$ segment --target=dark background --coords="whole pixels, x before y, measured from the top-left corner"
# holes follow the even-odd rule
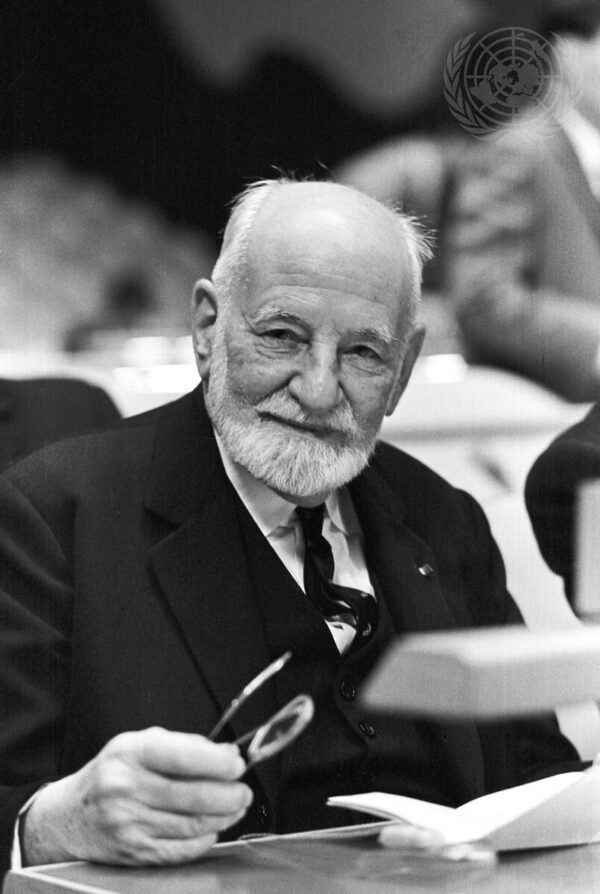
[[[342,159],[385,138],[407,132],[458,128],[446,108],[441,89],[445,55],[455,40],[474,30],[522,23],[546,31],[569,21],[576,24],[597,12],[597,0],[538,0],[503,2],[492,0],[382,3],[376,0],[369,6],[373,17],[386,12],[386,39],[397,26],[397,58],[405,58],[405,75],[413,77],[410,91],[396,71],[398,102],[371,106],[345,90],[298,45],[278,48],[275,40],[259,48],[243,78],[226,82],[211,76],[210,67],[201,68],[167,25],[170,0],[122,0],[114,4],[97,0],[4,0],[0,8],[0,158],[29,151],[56,154],[79,171],[106,175],[125,195],[156,201],[172,221],[200,228],[214,237],[225,222],[226,202],[249,180],[273,174],[274,166],[303,175],[319,176]],[[184,10],[211,10],[212,22],[226,0],[171,0]],[[241,33],[262,4],[238,4]],[[353,4],[332,0],[342,23]],[[357,53],[357,67],[369,68],[369,58]],[[357,22],[356,47],[361,48],[362,36]],[[413,89],[417,68],[422,87]],[[279,5],[284,23],[286,0]],[[320,22],[308,23],[317,33]]]
[[[148,0],[121,0],[115,5],[94,0],[13,0],[2,4],[0,44],[0,152],[4,158],[22,152],[46,152],[61,157],[82,172],[99,173],[110,178],[125,194],[157,202],[173,221],[199,227],[214,236],[225,222],[226,203],[248,180],[273,175],[274,166],[303,175],[318,175],[344,158],[387,137],[411,130],[453,125],[441,96],[441,74],[433,90],[409,110],[371,110],[341,94],[331,80],[297,50],[268,47],[258,56],[242,81],[223,84],[196,68]],[[398,3],[398,22],[402,21],[402,3]]]

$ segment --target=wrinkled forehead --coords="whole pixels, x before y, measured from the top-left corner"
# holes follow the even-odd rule
[[[400,305],[409,288],[410,266],[407,244],[392,213],[364,195],[336,184],[293,184],[282,189],[266,202],[253,223],[248,243],[248,273],[251,286],[267,279],[274,270],[309,277],[312,273],[319,277],[330,271],[340,278],[359,279],[376,294],[390,293]]]

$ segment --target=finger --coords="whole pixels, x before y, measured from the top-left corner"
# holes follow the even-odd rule
[[[137,781],[136,796],[140,801],[154,808],[181,814],[201,815],[199,814],[220,815],[236,813],[247,808],[252,801],[253,793],[249,786],[243,782],[214,780],[210,779],[200,780],[189,780],[173,779],[145,770]]]
[[[156,861],[161,864],[180,864],[197,860],[207,852],[217,841],[217,834],[209,834],[190,839],[180,840],[167,839],[159,840],[154,843],[154,850],[158,857]]]
[[[204,778],[208,777],[231,780],[239,778],[244,773],[246,765],[239,752],[237,746],[227,743],[215,744],[201,735],[171,731],[156,727],[137,732],[121,734],[109,743],[111,750],[119,752],[124,759],[132,760],[157,773],[172,776]]]
[[[196,823],[189,822],[190,818],[164,816],[157,812],[148,815],[134,823],[127,824],[122,830],[122,834],[105,839],[100,835],[95,838],[92,849],[87,855],[88,859],[130,866],[139,865],[156,865],[170,863],[179,863],[198,859],[217,841],[219,832],[237,823],[243,818],[245,811],[226,817],[206,818]]]
[[[436,849],[444,845],[444,838],[441,832],[405,823],[393,823],[383,828],[379,836],[379,843],[385,847],[394,848]]]
[[[182,840],[200,838],[209,834],[216,834],[234,825],[242,819],[246,813],[246,808],[235,813],[224,815],[203,815],[199,816],[175,814],[156,810],[150,810],[141,818],[137,822],[137,830],[128,830],[138,838],[146,840],[173,839]]]
[[[173,864],[180,864],[197,860],[205,854],[216,842],[218,838],[217,833],[210,833],[193,838],[186,839],[166,838],[150,838],[113,847],[106,851],[100,851],[98,855],[92,855],[91,859],[123,866],[153,866]]]

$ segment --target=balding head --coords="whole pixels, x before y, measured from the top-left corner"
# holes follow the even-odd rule
[[[403,310],[401,340],[407,339],[414,324],[418,309],[423,262],[431,256],[428,241],[413,218],[388,207],[351,187],[327,182],[299,182],[283,179],[257,182],[248,187],[236,200],[224,235],[222,250],[213,274],[213,283],[225,305],[232,299],[243,299],[252,277],[265,270],[302,246],[309,259],[326,261],[328,255],[341,264],[345,257],[352,261],[362,257],[366,265],[377,268],[383,286],[396,294],[399,305]]]

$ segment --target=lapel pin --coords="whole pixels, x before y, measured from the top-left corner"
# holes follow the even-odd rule
[[[424,577],[429,579],[434,576],[434,570],[429,563],[425,563],[418,567],[418,572]]]

